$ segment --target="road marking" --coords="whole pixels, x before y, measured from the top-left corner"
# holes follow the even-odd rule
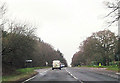
[[[37,75],[34,76],[28,79],[21,83],[23,83],[27,82],[35,78]]]
[[[81,81],[79,80],[77,79],[79,78],[75,77],[72,73],[71,75],[71,71],[70,73],[65,67],[65,70],[75,79],[81,83],[83,83],[81,79]]]
[[[28,79],[21,83],[23,83],[27,82],[35,78],[37,75],[34,76]],[[39,74],[44,75],[45,75],[45,73],[49,70],[51,69],[49,69],[47,70],[42,73]]]
[[[38,74],[44,75],[47,74],[45,73],[51,69],[47,69],[49,70],[45,70],[44,72]]]
[[[74,79],[78,80],[79,79],[70,73],[72,72],[70,72],[66,69],[65,69]]]
[[[118,75],[120,75],[120,73],[115,73]]]

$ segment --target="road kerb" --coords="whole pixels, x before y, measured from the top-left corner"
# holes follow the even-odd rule
[[[111,74],[105,73],[96,72],[94,71],[95,73],[108,76],[113,78],[118,79],[118,75],[120,75],[120,73],[115,73],[115,75]],[[97,68],[93,69],[95,70]],[[92,70],[91,72],[93,72]],[[98,67],[98,69],[99,69],[99,68]],[[117,76],[116,77],[116,75],[117,75]]]
[[[43,72],[44,73],[39,73],[39,72],[34,76],[22,82],[23,83],[25,83],[35,78],[38,74],[42,74],[45,73],[51,69],[49,69]]]

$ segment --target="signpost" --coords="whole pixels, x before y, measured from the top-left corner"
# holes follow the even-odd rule
[[[32,63],[31,65],[32,61],[33,60],[26,60],[26,67],[32,67]]]
[[[46,66],[48,66],[48,62],[46,62]]]

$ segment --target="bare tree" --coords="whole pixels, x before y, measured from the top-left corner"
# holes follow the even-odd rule
[[[6,3],[2,3],[4,4],[0,4],[0,20],[6,12],[7,8],[6,7]]]
[[[4,3],[0,3],[0,55],[2,55],[2,32],[4,25],[3,19],[2,19],[4,14],[6,13],[7,7],[6,9],[6,4]],[[0,2],[1,2],[1,1],[0,0]]]
[[[105,2],[105,4],[107,7],[107,8],[111,10],[105,17],[107,17],[111,20],[108,21],[109,26],[108,24],[108,28],[109,27],[116,22],[118,22],[120,18],[120,1],[119,0],[115,0],[111,2]]]
[[[21,22],[17,23],[14,21],[8,21],[7,23],[8,27],[7,25],[8,29],[7,31],[11,33],[19,34],[29,36],[33,38],[36,38],[35,34],[36,26],[30,25],[32,24],[24,23],[19,23]]]
[[[2,31],[4,23],[2,22],[2,18],[3,16],[6,12],[6,7],[5,2],[4,4],[0,4],[0,83],[1,81],[2,77],[1,79],[2,73],[2,62],[1,64],[2,60]]]

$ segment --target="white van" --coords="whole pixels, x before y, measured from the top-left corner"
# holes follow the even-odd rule
[[[52,70],[56,69],[60,69],[61,71],[61,62],[58,60],[54,60],[52,64]]]

